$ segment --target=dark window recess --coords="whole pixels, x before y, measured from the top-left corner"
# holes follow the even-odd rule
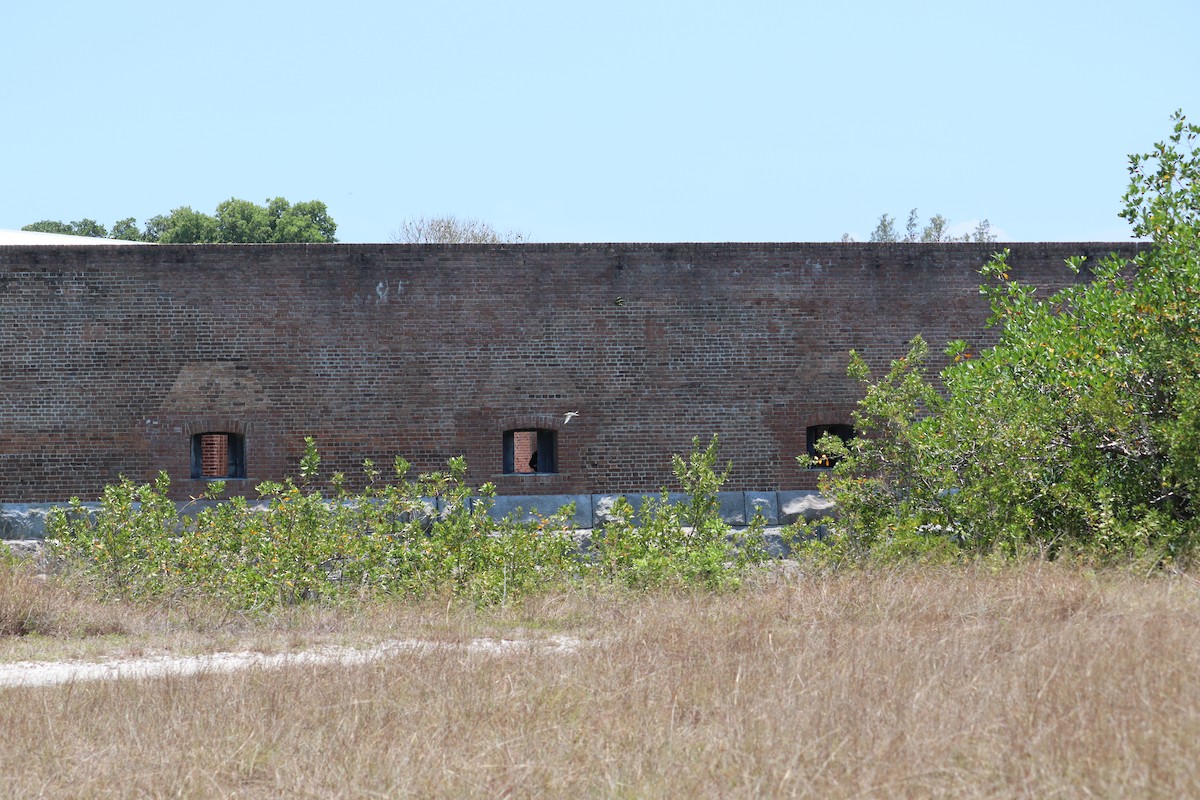
[[[192,436],[191,463],[191,475],[193,479],[209,479],[216,480],[245,478],[245,456],[244,437],[238,434],[222,433],[203,433]]]
[[[818,469],[830,468],[836,463],[836,459],[818,452],[816,444],[824,435],[828,434],[840,438],[843,442],[847,442],[854,437],[854,430],[852,426],[844,424],[809,425],[806,432],[807,446],[807,454],[819,460],[809,467]]]
[[[537,430],[511,430],[504,433],[503,445],[504,449],[504,474],[542,474],[557,472],[556,432],[552,430],[535,429]]]

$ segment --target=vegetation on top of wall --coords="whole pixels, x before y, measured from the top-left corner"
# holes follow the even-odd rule
[[[952,362],[939,374],[941,390],[926,375],[927,343],[914,338],[908,355],[892,362],[886,375],[872,377],[863,359],[852,353],[850,373],[864,382],[866,394],[853,418],[858,438],[846,444],[828,437],[822,444],[825,452],[840,459],[821,488],[836,499],[839,513],[827,545],[849,554],[938,550],[1055,556],[1068,552],[1103,558],[1147,558],[1157,564],[1191,554],[1197,542],[1200,489],[1200,233],[1200,129],[1177,112],[1172,134],[1147,154],[1130,156],[1130,182],[1121,214],[1151,246],[1128,262],[1111,255],[1091,265],[1091,279],[1044,298],[1015,278],[1021,268],[1002,251],[983,269],[993,324],[999,327],[998,345],[976,353],[963,341],[951,343],[945,352]],[[1070,269],[1079,271],[1083,258],[1069,260]]]
[[[380,594],[421,597],[443,593],[488,605],[556,584],[591,579],[637,588],[693,584],[718,589],[736,586],[747,567],[765,557],[760,546],[762,519],[736,539],[720,517],[716,495],[726,475],[715,473],[718,442],[715,436],[706,448],[696,440],[689,458],[675,457],[675,471],[690,501],[678,508],[663,500],[644,503],[636,526],[629,503],[619,502],[614,522],[598,533],[589,553],[582,553],[569,524],[573,507],[534,521],[492,518],[488,512],[495,489],[486,483],[475,500],[465,482],[466,460],[450,459],[446,469],[409,479],[410,464],[400,457],[393,462],[393,481],[381,481],[381,471],[369,460],[363,466],[368,487],[361,493],[348,493],[343,475],[333,474],[334,494],[326,498],[317,487],[320,457],[312,437],[307,438],[298,478],[258,485],[261,502],[253,505],[241,496],[223,500],[191,514],[181,514],[170,496],[167,475],[140,487],[127,479],[105,488],[99,509],[90,513],[74,498],[69,509],[56,509],[47,520],[47,534],[63,567],[93,583],[99,591],[128,599],[196,595],[223,599],[238,608],[259,609],[311,600]],[[224,483],[214,482],[205,499],[216,499],[224,490]]]
[[[403,221],[398,229],[390,235],[389,240],[394,243],[417,244],[516,244],[530,241],[529,234],[518,230],[499,231],[489,223],[475,218],[463,218],[452,215],[410,218]]]
[[[963,242],[990,243],[996,241],[996,235],[992,232],[989,220],[985,219],[978,222],[972,232],[953,237],[949,232],[950,220],[940,214],[934,214],[924,226],[920,225],[917,209],[913,207],[910,211],[903,233],[897,228],[895,218],[885,213],[881,215],[868,241],[874,243],[885,243],[916,242],[927,243],[950,242]],[[840,240],[846,244],[856,241],[851,234],[845,233]]]

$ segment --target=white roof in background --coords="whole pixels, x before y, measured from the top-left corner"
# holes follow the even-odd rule
[[[67,235],[26,231],[0,229],[0,246],[12,245],[95,246],[128,245],[133,244],[146,244],[148,243],[103,238]]]

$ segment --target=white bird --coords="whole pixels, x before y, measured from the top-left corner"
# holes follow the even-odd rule
[[[572,411],[574,412],[569,412],[565,414],[564,421],[564,425],[568,423],[575,417],[579,415],[579,411]]]

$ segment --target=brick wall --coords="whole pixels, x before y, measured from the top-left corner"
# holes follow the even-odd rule
[[[815,487],[815,475],[797,467],[808,425],[846,422],[861,389],[845,376],[847,350],[855,348],[880,370],[920,331],[937,351],[949,338],[988,342],[977,271],[994,247],[977,245],[759,244],[561,244],[482,246],[339,245],[103,247],[0,247],[0,502],[93,498],[120,474],[142,481],[166,469],[180,498],[197,494],[205,484],[191,478],[191,436],[216,431],[243,435],[246,479],[232,487],[252,494],[256,482],[295,473],[305,434],[317,438],[326,475],[337,469],[356,479],[365,457],[385,466],[401,453],[420,471],[440,468],[451,455],[466,455],[473,485],[494,481],[503,495],[654,490],[673,485],[668,456],[687,449],[693,436],[721,435],[723,457],[734,462],[729,489],[799,489]],[[1072,278],[1061,262],[1070,254],[1100,255],[1132,244],[1011,244],[1016,276],[1050,290]],[[515,475],[503,473],[504,430],[557,430],[558,473]]]

